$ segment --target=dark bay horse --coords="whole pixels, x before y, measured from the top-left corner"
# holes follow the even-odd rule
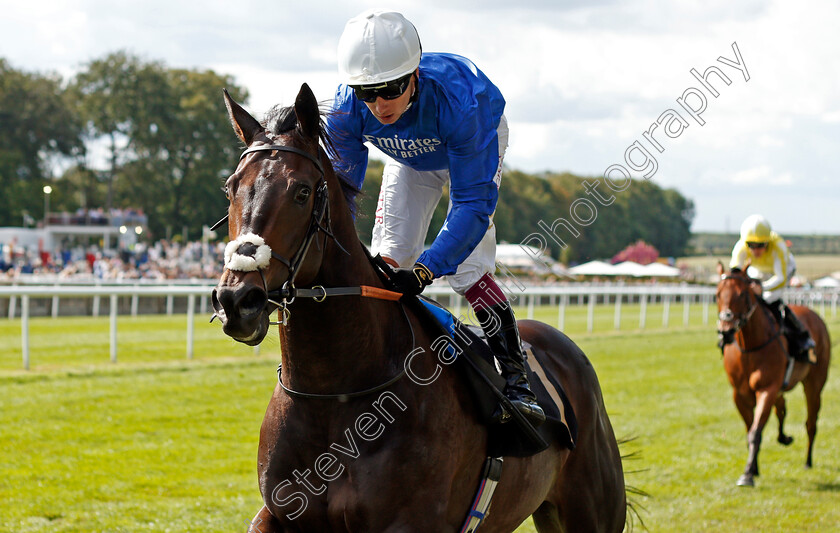
[[[347,195],[356,192],[333,171],[325,147],[329,148],[316,98],[304,83],[293,107],[273,110],[262,125],[224,93],[233,128],[247,147],[236,170],[226,182],[229,234],[225,270],[211,298],[227,335],[250,346],[261,342],[269,328],[269,314],[279,308],[282,373],[265,413],[258,451],[258,478],[264,505],[252,522],[253,532],[460,532],[476,491],[486,456],[487,429],[478,421],[474,401],[454,371],[446,368],[431,346],[435,339],[409,310],[380,291],[384,287],[357,236]],[[570,451],[553,442],[547,450],[526,458],[506,457],[490,513],[479,528],[483,532],[511,532],[531,514],[540,532],[620,532],[625,524],[627,502],[620,454],[594,369],[580,349],[559,331],[536,321],[521,321],[521,336],[546,355],[543,367],[557,375],[574,407],[579,427],[576,450]]]
[[[733,389],[734,402],[745,423],[747,431],[748,458],[745,470],[736,483],[742,486],[754,486],[754,476],[759,476],[758,455],[762,439],[762,433],[774,406],[779,423],[778,442],[788,446],[794,439],[783,432],[786,413],[784,393],[802,382],[807,406],[806,428],[809,440],[806,462],[806,468],[812,467],[812,453],[821,401],[821,392],[826,382],[830,360],[830,339],[825,323],[814,311],[802,306],[791,306],[792,310],[809,331],[815,342],[816,365],[796,360],[785,385],[785,376],[788,364],[788,342],[768,308],[759,301],[760,282],[750,278],[738,268],[725,274],[723,264],[718,264],[718,272],[722,277],[717,288],[717,300],[719,313],[718,330],[728,344],[724,345],[723,356],[724,366]]]

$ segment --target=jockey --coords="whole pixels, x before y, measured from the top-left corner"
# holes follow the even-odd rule
[[[515,407],[534,424],[541,424],[546,418],[529,386],[516,320],[506,296],[494,279],[496,244],[493,221],[509,130],[503,113],[506,102],[498,89],[470,60],[454,54],[424,53],[415,27],[398,12],[368,11],[348,20],[338,46],[338,69],[343,82],[338,88],[326,125],[335,151],[333,166],[361,189],[368,161],[367,142],[387,155],[370,247],[396,269],[392,281],[401,292],[418,296],[434,279],[445,275],[452,288],[468,300],[482,326],[506,380],[505,393]],[[449,187],[449,208],[444,225],[427,251],[424,242],[435,207],[445,188]],[[499,408],[494,417],[499,422],[508,420],[506,414]]]
[[[784,326],[793,342],[790,350],[793,357],[807,359],[807,354],[815,345],[808,331],[781,299],[784,289],[788,286],[796,268],[794,257],[779,234],[772,231],[769,222],[761,215],[755,214],[746,218],[741,226],[741,238],[733,248],[730,267],[743,269],[748,263],[762,274],[763,297],[778,320]]]

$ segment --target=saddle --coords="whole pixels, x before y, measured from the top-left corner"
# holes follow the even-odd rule
[[[577,436],[577,424],[573,409],[559,381],[545,371],[540,359],[548,357],[538,350],[528,347],[525,364],[530,385],[546,415],[546,421],[535,429],[510,403],[502,392],[506,382],[496,369],[494,356],[478,328],[471,329],[457,319],[439,303],[423,296],[410,297],[404,296],[399,300],[414,312],[426,328],[449,339],[457,349],[450,347],[450,355],[455,358],[452,365],[460,374],[471,393],[478,411],[479,420],[488,428],[488,457],[495,458],[507,456],[522,457],[531,456],[548,448],[550,442],[558,442],[565,448],[574,449]],[[374,256],[364,247],[368,258],[386,287],[391,285],[387,274],[392,268],[379,255]],[[492,414],[500,402],[507,402],[512,421],[505,424],[491,424]]]
[[[801,323],[791,309],[786,305],[782,304],[777,306],[769,303],[763,298],[759,298],[759,302],[770,311],[777,326],[788,341],[788,357],[798,361],[816,364],[816,357],[813,351],[813,341],[808,330],[803,327]]]
[[[521,457],[530,456],[547,448],[549,442],[558,442],[565,448],[574,449],[577,436],[577,424],[573,409],[558,379],[547,372],[541,359],[545,361],[546,355],[523,341],[523,348],[526,354],[526,367],[530,385],[546,415],[546,422],[536,428],[523,428],[519,423],[491,424],[490,419],[499,402],[498,398],[506,383],[496,369],[494,356],[485,339],[483,331],[479,328],[467,325],[455,318],[452,314],[436,301],[420,296],[417,301],[423,304],[412,308],[428,325],[446,333],[454,345],[447,348],[455,359],[453,366],[460,374],[475,400],[480,420],[488,427],[488,457],[512,456]],[[533,430],[542,438],[535,438]]]

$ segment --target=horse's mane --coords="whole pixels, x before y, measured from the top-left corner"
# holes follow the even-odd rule
[[[753,278],[747,273],[745,269],[743,270],[737,267],[731,267],[730,272],[723,276],[723,279],[736,279],[750,285],[754,283],[761,283],[761,281],[757,279]]]
[[[265,113],[263,120],[263,126],[270,132],[276,135],[291,133],[302,137],[297,128],[297,118],[293,106],[284,107],[279,105],[275,105]],[[360,191],[343,173],[336,171],[336,175],[340,184],[343,194],[352,213],[355,217],[356,207],[355,199]],[[321,110],[319,122],[319,139],[329,157],[333,160],[338,156],[333,143],[328,135],[324,118],[326,113]]]

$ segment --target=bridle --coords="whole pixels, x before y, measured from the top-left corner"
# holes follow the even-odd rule
[[[263,145],[250,147],[243,151],[239,158],[240,162],[247,154],[260,151],[283,151],[297,154],[311,161],[319,171],[321,184],[323,185],[324,208],[327,203],[328,192],[326,188],[325,172],[320,159],[305,151],[294,147],[282,145],[275,145]],[[210,231],[214,231],[228,221],[229,215],[227,214],[210,227]],[[316,196],[316,204],[313,208],[313,219],[315,218],[318,205],[318,197]],[[278,255],[275,258],[285,263],[288,261]],[[320,185],[318,191],[322,191]]]
[[[736,315],[729,308],[720,312],[718,317],[721,322],[731,322],[733,326],[725,330],[718,329],[718,333],[724,344],[729,344],[737,341],[735,334],[739,331],[746,325],[757,308],[761,305],[757,297],[753,296],[749,286],[756,281],[747,277],[746,282],[748,287],[738,296],[743,298],[748,309]],[[777,327],[775,333],[767,340],[758,346],[750,348],[742,347],[738,342],[738,347],[742,353],[747,353],[757,351],[768,345],[779,337],[781,333],[781,327]],[[744,281],[743,276],[733,275],[722,276],[722,280],[733,279]],[[770,316],[771,324],[776,321]]]
[[[294,281],[315,237],[319,231],[331,238],[347,253],[335,238],[330,229],[329,204],[329,195],[324,168],[319,158],[306,151],[290,146],[274,144],[248,147],[239,157],[240,162],[247,154],[263,151],[279,151],[292,153],[302,156],[314,164],[320,175],[318,185],[315,190],[315,197],[308,227],[301,244],[291,258],[286,258],[271,249],[270,256],[285,266],[288,271],[288,278],[280,289],[269,290],[267,282],[262,267],[258,268],[269,303],[276,306],[281,317],[280,322],[271,325],[287,325],[290,314],[288,307],[294,300],[296,296],[305,296],[295,288]],[[311,297],[326,296],[326,294],[316,294]],[[227,216],[219,222],[227,220]]]
[[[286,258],[271,249],[270,257],[282,263],[289,272],[288,278],[279,289],[269,289],[262,265],[256,268],[260,275],[268,298],[267,302],[275,306],[281,317],[279,322],[272,322],[271,325],[286,325],[290,316],[289,306],[297,297],[312,298],[320,303],[328,296],[361,295],[359,296],[397,301],[403,294],[370,286],[342,287],[327,288],[320,286],[309,288],[297,288],[294,284],[295,279],[318,232],[322,232],[334,241],[345,254],[350,255],[338,241],[331,230],[329,207],[329,193],[324,168],[319,158],[306,151],[290,146],[273,144],[248,147],[240,156],[239,162],[248,154],[261,151],[279,151],[292,153],[302,156],[314,164],[320,175],[319,183],[315,191],[315,197],[308,227],[301,244],[291,258]],[[212,226],[210,230],[215,230],[228,220],[228,215],[226,215]]]
[[[247,154],[262,151],[283,151],[297,154],[311,161],[316,167],[320,175],[319,183],[316,189],[309,225],[299,248],[289,260],[272,250],[271,257],[277,260],[287,268],[289,273],[288,278],[280,290],[280,294],[285,304],[291,303],[294,298],[292,294],[294,290],[294,281],[313,241],[318,232],[323,231],[327,236],[336,239],[329,229],[330,224],[328,210],[329,195],[323,166],[318,158],[305,151],[294,147],[282,145],[263,145],[247,148],[240,156],[240,162]],[[271,294],[261,268],[259,270],[266,293]],[[287,302],[283,295],[285,289],[291,299]],[[328,226],[322,226],[325,218]],[[282,303],[279,307],[285,307]]]
[[[289,276],[280,289],[269,290],[263,270],[267,265],[268,259],[264,263],[256,262],[246,270],[257,270],[260,274],[267,297],[267,302],[275,306],[281,317],[280,322],[269,322],[270,325],[287,325],[291,313],[287,307],[298,297],[312,298],[317,302],[323,302],[327,296],[344,296],[355,295],[383,300],[398,301],[404,294],[372,286],[338,287],[327,288],[320,286],[309,288],[295,288],[294,281],[316,235],[320,232],[331,238],[344,253],[351,255],[341,245],[331,231],[328,188],[323,166],[319,159],[308,152],[289,146],[272,144],[247,148],[240,156],[240,162],[247,154],[259,151],[280,151],[294,153],[307,159],[315,165],[320,175],[308,228],[299,248],[289,259],[275,252],[265,245],[256,246],[251,242],[249,252],[253,253],[260,248],[268,248],[271,258],[280,262],[289,270]],[[404,364],[402,371],[382,384],[368,389],[346,393],[330,394],[319,394],[293,390],[288,387],[279,379],[281,369],[278,365],[278,380],[282,389],[291,396],[299,398],[335,400],[345,402],[355,398],[370,395],[389,387],[401,379],[407,372]],[[413,328],[404,307],[399,306],[411,332],[411,346],[415,344]],[[213,230],[222,225],[229,217],[225,216],[213,226]],[[246,243],[240,242],[234,245],[240,248]],[[368,251],[368,259],[375,261],[370,256]],[[210,322],[218,315],[214,314]],[[263,243],[262,237],[257,242]]]
[[[759,304],[750,297],[749,281],[748,286],[739,296],[740,299],[742,296],[747,308],[746,310],[736,315],[729,307],[719,313],[719,320],[726,322],[732,322],[733,326],[726,330],[718,330],[719,333],[725,334],[733,334],[740,330],[748,321]],[[742,280],[739,276],[726,275],[721,280],[734,279]]]

